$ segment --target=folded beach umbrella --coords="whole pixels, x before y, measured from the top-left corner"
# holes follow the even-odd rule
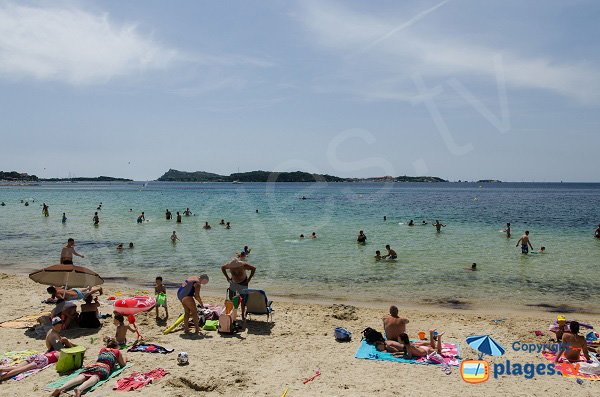
[[[482,336],[471,336],[466,339],[467,344],[472,348],[480,352],[479,359],[483,359],[482,358],[484,354],[495,356],[501,356],[505,353],[505,349],[490,336],[488,335],[484,335]]]
[[[30,279],[41,284],[56,286],[65,286],[78,288],[92,286],[100,285],[104,283],[104,280],[98,274],[87,268],[81,266],[77,266],[69,264],[59,264],[44,268],[29,274]]]

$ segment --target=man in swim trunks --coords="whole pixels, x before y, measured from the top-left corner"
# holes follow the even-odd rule
[[[437,221],[436,219],[436,221],[433,225],[436,229],[436,230],[438,233],[441,232],[441,228],[446,226],[445,224],[441,224],[438,219]]]
[[[528,254],[529,248],[530,247],[532,251],[533,249],[532,245],[529,239],[529,231],[525,231],[525,233],[518,241],[516,245],[517,248],[521,243],[522,254]]]
[[[73,255],[78,256],[84,259],[84,255],[82,255],[76,252],[74,246],[75,248],[75,242],[73,238],[69,238],[67,243],[63,248],[61,252],[60,263],[63,264],[73,264]]]
[[[66,289],[58,287],[51,286],[47,288],[47,292],[53,296],[47,300],[50,302],[57,299],[72,300],[84,300],[89,295],[97,293],[101,295],[103,291],[101,287],[90,287],[83,289],[76,288],[70,289]]]
[[[386,245],[385,247],[388,252],[386,255],[382,256],[383,259],[397,259],[397,253],[392,249],[391,249],[390,245]]]
[[[178,211],[176,214],[176,223],[182,223],[182,217],[180,213]]]
[[[249,284],[255,273],[256,267],[239,260],[235,259],[221,266],[221,269],[226,278],[229,283],[229,298],[232,299],[237,293],[241,293],[242,290],[248,288]],[[227,272],[228,269],[231,273],[231,277]],[[250,276],[247,275],[247,271],[250,271]]]
[[[393,340],[399,342],[401,342],[399,338],[400,334],[406,333],[406,324],[409,323],[409,319],[398,317],[398,308],[395,306],[390,306],[389,310],[389,314],[383,317],[383,324],[386,337],[389,340]]]
[[[166,211],[165,216],[166,220],[170,220],[172,219],[172,215],[170,211],[167,208]]]
[[[555,358],[555,363],[560,362],[561,356],[562,356],[570,362],[575,362],[580,361],[580,354],[583,353],[585,359],[589,361],[591,360],[588,349],[586,338],[583,336],[578,334],[580,327],[578,321],[571,321],[569,324],[569,331],[564,333],[562,337],[562,343],[559,351]]]

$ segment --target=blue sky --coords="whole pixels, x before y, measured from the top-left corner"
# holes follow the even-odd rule
[[[48,177],[112,175],[143,180],[157,178],[169,168],[227,173],[254,170],[301,170],[346,176],[433,175],[453,180],[489,178],[516,181],[599,181],[597,150],[600,146],[600,26],[600,3],[593,1],[494,1],[462,0],[436,1],[321,1],[216,2],[202,1],[106,1],[0,2],[0,170],[17,170]]]

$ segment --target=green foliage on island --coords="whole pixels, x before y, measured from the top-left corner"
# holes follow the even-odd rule
[[[394,177],[388,176],[384,177],[364,178],[345,178],[324,174],[316,174],[299,171],[291,172],[285,172],[255,171],[239,173],[234,173],[228,176],[205,172],[204,171],[188,172],[170,169],[157,180],[159,181],[188,182],[446,182],[446,180],[437,177],[423,176],[414,177],[404,176]]]
[[[7,172],[0,171],[0,180],[9,181],[38,181],[38,177],[34,175],[30,175],[26,173],[20,173],[15,171]]]

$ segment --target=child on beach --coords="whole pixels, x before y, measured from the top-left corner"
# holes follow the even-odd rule
[[[127,338],[126,336],[128,331],[136,332],[135,328],[132,328],[131,325],[124,325],[124,316],[119,313],[114,313],[114,324],[116,327],[116,331],[115,338],[118,344],[122,347],[127,344]]]
[[[156,304],[155,309],[156,307],[156,318],[159,319],[159,307],[164,307],[166,316],[164,320],[167,320],[169,316],[168,313],[167,301],[166,290],[165,286],[163,284],[163,278],[159,275],[155,280],[155,284]]]

